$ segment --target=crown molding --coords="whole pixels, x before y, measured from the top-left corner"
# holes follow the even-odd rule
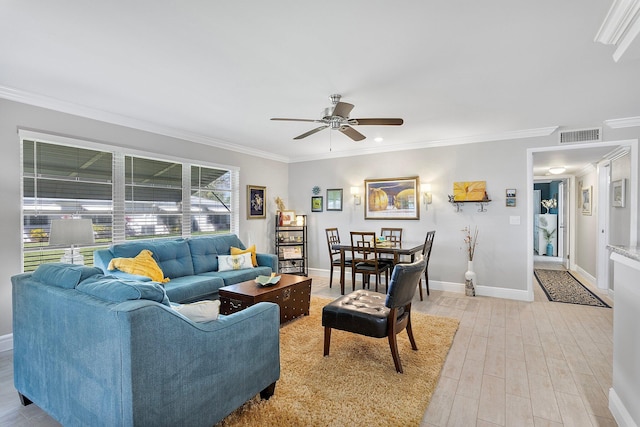
[[[604,120],[604,124],[611,128],[616,129],[622,128],[635,127],[640,126],[640,116],[635,116],[637,117],[633,117],[616,119]]]
[[[549,127],[498,133],[439,140],[381,146],[372,146],[365,148],[360,147],[357,149],[339,152],[334,151],[327,153],[309,156],[302,156],[293,158],[289,161],[293,163],[327,159],[349,157],[362,155],[401,151],[457,145],[495,141],[522,139],[525,138],[549,136],[559,128],[559,126],[553,126]]]
[[[272,160],[288,163],[290,158],[264,151],[252,149],[246,147],[194,133],[184,131],[129,117],[63,101],[58,99],[3,86],[0,86],[0,98],[74,115],[113,124],[132,128],[170,137],[249,155]]]
[[[607,45],[614,45],[616,48],[613,55],[614,62],[619,62],[626,51],[631,53],[626,56],[637,60],[640,42],[636,39],[640,32],[640,0],[614,0],[602,24],[595,37],[594,41]]]

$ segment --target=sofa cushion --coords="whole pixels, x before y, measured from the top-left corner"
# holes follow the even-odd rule
[[[216,248],[217,253],[220,255],[229,255],[231,246],[236,247],[242,249],[246,249],[245,246],[235,234],[226,234],[224,235],[216,235],[213,240]]]
[[[76,290],[95,297],[108,301],[117,303],[129,300],[149,300],[158,302],[168,306],[170,305],[169,301],[163,287],[159,284],[154,282],[142,282],[119,279],[109,276],[93,276],[81,282],[77,285]]]
[[[235,247],[230,247],[230,254],[233,255],[238,255],[246,253],[250,253],[251,255],[253,266],[256,267],[258,266],[256,254],[256,248],[255,244],[246,249],[242,249]]]
[[[218,260],[219,266],[218,271],[240,270],[245,269],[253,269],[254,267],[252,262],[252,258],[250,253],[245,253],[238,255],[219,255]]]
[[[113,270],[117,269],[127,273],[149,277],[151,280],[163,283],[169,282],[170,278],[165,278],[162,270],[153,258],[151,250],[143,249],[138,255],[133,258],[113,258],[108,265],[108,270]]]
[[[40,264],[34,272],[32,276],[33,279],[51,286],[55,286],[63,288],[72,289],[83,280],[91,276],[98,274],[102,274],[102,270],[92,267],[63,263],[48,263],[44,264]]]
[[[186,303],[214,297],[217,293],[219,288],[225,285],[224,280],[219,277],[200,275],[193,275],[176,278],[164,285],[165,291],[170,301],[178,303]]]
[[[153,258],[157,261],[165,276],[171,279],[178,277],[193,275],[194,273],[189,246],[186,240],[181,239],[175,240],[167,240],[149,241],[129,242],[113,245],[111,249],[114,257],[131,258],[135,257],[138,253],[144,249],[150,250],[153,254]]]
[[[217,252],[213,237],[204,237],[192,238],[188,240],[192,258],[195,275],[210,271],[218,271],[218,265]]]

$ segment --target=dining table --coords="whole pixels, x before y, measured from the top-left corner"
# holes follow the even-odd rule
[[[415,262],[415,255],[422,252],[425,242],[423,241],[403,241],[394,243],[386,241],[376,243],[377,252],[380,254],[389,254],[393,255],[393,265],[399,263],[401,256],[409,256],[411,262]],[[336,243],[331,246],[333,250],[339,250],[341,263],[340,278],[341,294],[344,295],[345,291],[345,260],[347,252],[351,252],[352,248],[351,244],[343,243]],[[355,288],[355,284],[351,285]]]

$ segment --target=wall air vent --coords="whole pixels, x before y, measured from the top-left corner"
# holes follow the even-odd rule
[[[590,129],[568,130],[559,132],[559,144],[569,144],[602,141],[602,128],[592,128]]]

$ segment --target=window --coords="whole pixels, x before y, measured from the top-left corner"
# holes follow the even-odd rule
[[[23,165],[23,237],[24,271],[32,271],[41,263],[59,261],[66,248],[48,246],[50,226],[52,219],[71,218],[88,218],[92,220],[96,246],[80,248],[87,264],[93,264],[93,250],[126,240],[187,236],[199,234],[237,232],[238,210],[238,175],[237,170],[160,159],[120,152],[115,148],[76,141],[77,145],[70,145],[65,137],[63,143],[36,140],[22,137]]]

